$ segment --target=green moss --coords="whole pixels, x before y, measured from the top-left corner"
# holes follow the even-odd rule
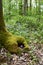
[[[4,46],[9,52],[14,53],[21,53],[23,50],[28,48],[29,50],[29,47],[25,39],[26,38],[24,38],[20,36],[15,36],[10,33],[6,31],[7,32],[3,31],[5,32],[1,31],[0,34],[0,44]],[[22,44],[21,43],[25,46],[22,48],[20,48],[18,44]]]

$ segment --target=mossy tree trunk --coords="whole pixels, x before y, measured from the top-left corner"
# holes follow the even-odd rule
[[[0,44],[4,46],[2,47],[5,47],[9,52],[14,53],[19,53],[23,50],[28,48],[28,45],[26,41],[25,42],[25,38],[17,36],[12,35],[11,33],[6,30],[6,28],[3,17],[3,11],[2,4],[2,0],[0,0]],[[24,46],[22,50],[21,45]]]
[[[2,0],[0,0],[0,30],[4,30],[5,32],[5,25],[3,17],[3,13],[2,4]]]

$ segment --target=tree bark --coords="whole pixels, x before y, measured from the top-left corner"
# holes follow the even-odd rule
[[[3,15],[2,3],[2,0],[0,0],[0,30],[5,30],[5,25]]]

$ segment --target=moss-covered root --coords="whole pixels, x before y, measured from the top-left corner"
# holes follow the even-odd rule
[[[1,30],[0,35],[0,44],[4,46],[9,52],[14,53],[19,53],[23,51],[25,49],[29,49],[29,47],[26,41],[25,42],[25,38],[19,36],[15,36],[8,32],[2,32]],[[23,46],[22,47],[22,45],[23,45]]]

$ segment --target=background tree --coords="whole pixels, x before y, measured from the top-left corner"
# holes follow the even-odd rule
[[[27,15],[28,11],[28,0],[24,0],[24,6],[23,4],[24,10],[24,15]]]
[[[38,4],[38,0],[35,0],[36,6],[36,13],[37,15],[37,10]]]
[[[31,16],[32,6],[32,0],[30,0],[30,14]]]
[[[8,6],[9,13],[8,11],[9,20],[11,17],[11,0],[9,0],[9,8]]]
[[[38,0],[38,10],[39,20],[40,22],[41,15],[40,17],[41,13],[41,7],[40,9],[41,5],[40,4],[40,0]]]
[[[23,0],[20,0],[19,3],[19,14],[22,15],[23,13],[22,6],[23,8],[22,1]]]

